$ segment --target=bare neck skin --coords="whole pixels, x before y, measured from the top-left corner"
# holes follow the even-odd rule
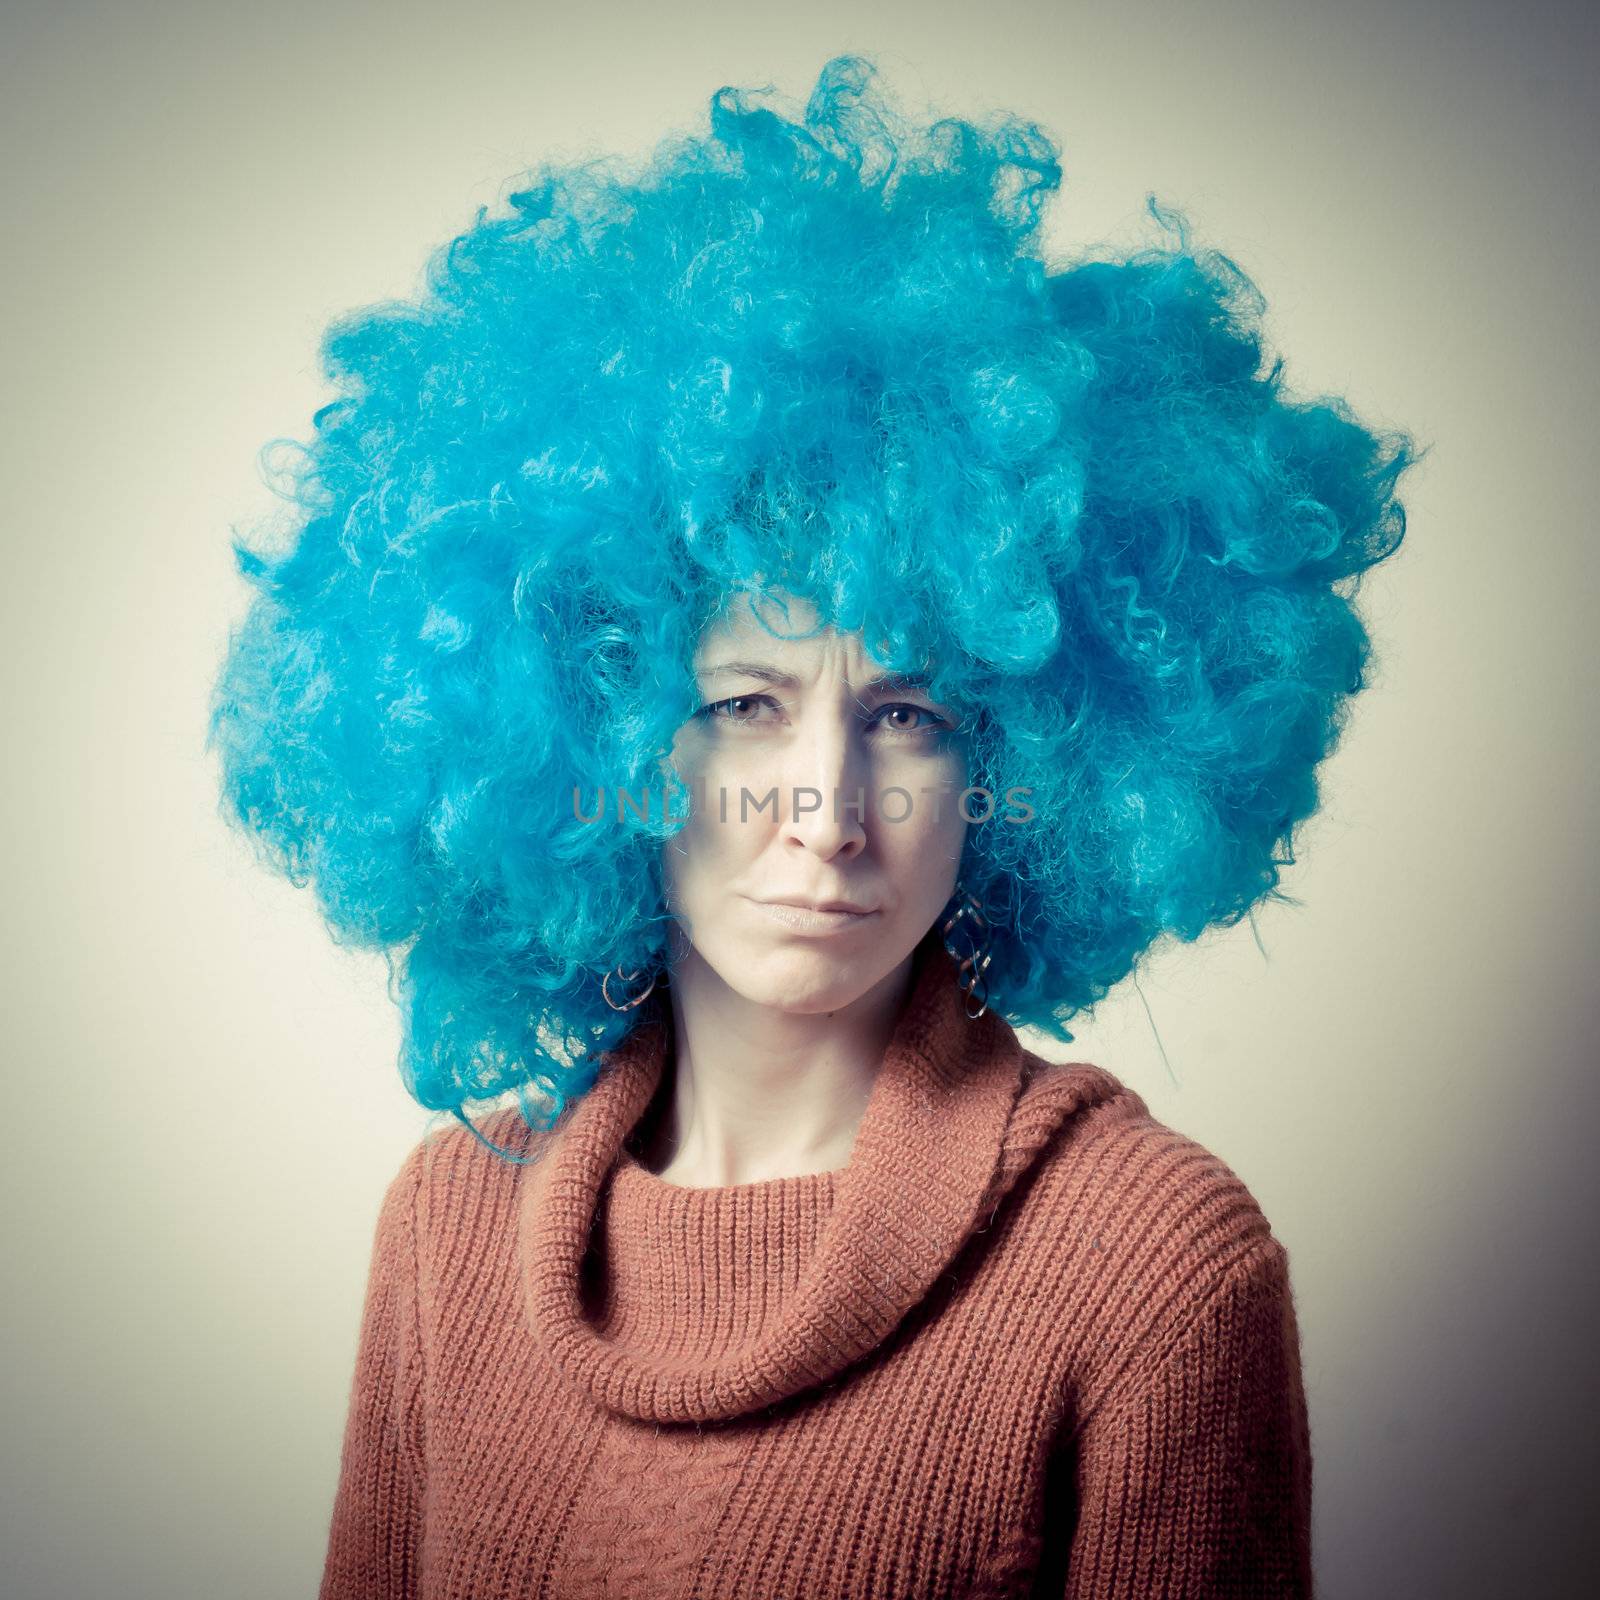
[[[637,1129],[639,1158],[646,1169],[677,1186],[718,1187],[840,1170],[845,1166],[901,1010],[909,995],[914,958],[910,955],[849,1006],[830,1012],[801,1015],[751,1001],[728,986],[692,949],[670,975],[673,1042],[661,1093]]]

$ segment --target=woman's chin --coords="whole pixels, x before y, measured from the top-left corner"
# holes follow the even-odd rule
[[[792,1014],[807,1015],[839,1010],[858,999],[879,976],[874,966],[863,963],[860,953],[829,948],[819,941],[745,961],[737,975],[726,977],[731,987],[752,1002]]]

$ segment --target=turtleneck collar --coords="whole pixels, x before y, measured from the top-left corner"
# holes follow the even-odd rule
[[[638,1419],[674,1422],[725,1420],[771,1404],[825,1381],[878,1345],[923,1297],[1050,1129],[1035,1118],[1020,1136],[1029,1149],[1006,1150],[1008,1128],[1026,1075],[1027,1055],[1012,1029],[994,1012],[969,1019],[952,960],[932,934],[918,949],[912,985],[871,1092],[846,1168],[833,1172],[701,1189],[672,1185],[645,1169],[624,1147],[661,1085],[670,1049],[670,1018],[654,1012],[602,1058],[597,1076],[523,1174],[519,1245],[529,1324],[567,1380],[613,1411]]]

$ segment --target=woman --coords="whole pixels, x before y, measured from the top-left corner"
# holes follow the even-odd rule
[[[1294,403],[1261,353],[1258,295],[1227,258],[1171,247],[1050,267],[1029,250],[1060,170],[1049,138],[1015,118],[912,129],[875,95],[866,61],[830,61],[799,119],[726,88],[712,99],[710,137],[669,139],[636,175],[603,161],[549,170],[434,256],[424,298],[344,318],[324,344],[340,392],[289,476],[293,537],[237,552],[259,595],[222,668],[212,719],[229,814],[319,898],[335,936],[385,951],[400,985],[407,1089],[459,1123],[415,1148],[382,1203],[323,1581],[324,1596],[1254,1596],[1310,1593],[1308,1428],[1286,1254],[1242,1181],[1094,1064],[1050,1065],[1017,1039],[1024,1023],[1058,1038],[1165,933],[1189,940],[1271,896],[1369,653],[1349,589],[1401,541],[1407,439],[1368,433],[1339,402]],[[514,1093],[475,1122],[463,1108]]]

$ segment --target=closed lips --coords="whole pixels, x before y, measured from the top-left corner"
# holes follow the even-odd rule
[[[759,903],[774,905],[783,905],[816,912],[830,912],[866,914],[875,908],[842,901],[831,901],[815,902],[798,899],[776,899]]]

